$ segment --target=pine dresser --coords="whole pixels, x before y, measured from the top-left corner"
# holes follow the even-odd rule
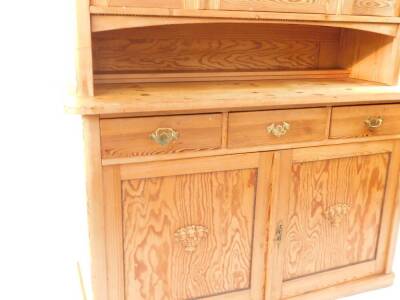
[[[400,212],[399,194],[400,154],[400,0],[77,0],[77,87],[73,102],[65,107],[68,112],[82,115],[84,127],[93,294],[94,300],[315,300],[334,299],[391,285],[394,279],[392,264]]]

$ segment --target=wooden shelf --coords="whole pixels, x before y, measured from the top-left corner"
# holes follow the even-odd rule
[[[393,23],[378,23],[354,22],[332,21],[318,21],[296,20],[256,19],[258,20],[244,19],[210,18],[180,17],[170,17],[136,16],[114,15],[94,15],[92,18],[91,28],[92,32],[97,32],[122,29],[154,26],[171,25],[204,24],[233,23],[282,24],[307,25],[331,27],[352,29],[378,33],[390,36],[396,36],[398,25]]]
[[[97,32],[111,30],[152,26],[184,24],[239,23],[261,23],[284,24],[294,24],[324,26],[353,29],[378,33],[391,36],[396,36],[398,25],[400,22],[400,17],[383,17],[336,15],[310,14],[265,12],[226,11],[216,10],[167,9],[120,7],[101,7],[91,6],[92,17],[91,28],[92,32]]]
[[[109,114],[134,114],[139,115],[173,113],[191,113],[247,110],[339,105],[358,104],[378,102],[400,102],[400,87],[394,86],[387,86],[377,83],[346,78],[348,79],[300,79],[278,80],[243,81],[215,82],[148,83],[134,84],[130,83],[124,84],[105,84],[95,85],[95,97],[77,97],[74,103],[65,107],[68,112],[86,115]]]
[[[337,22],[355,22],[378,23],[385,23],[400,24],[400,17],[365,16],[345,15],[331,15],[307,13],[290,13],[250,11],[239,11],[195,9],[178,9],[156,8],[115,7],[91,6],[90,9],[91,14],[110,15],[159,16],[179,17],[214,18],[221,18],[256,19],[295,20],[314,21]]]

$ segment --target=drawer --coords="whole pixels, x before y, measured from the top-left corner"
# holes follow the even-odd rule
[[[327,137],[327,130],[329,115],[329,108],[313,108],[309,109],[302,109],[282,110],[251,112],[230,113],[229,120],[228,144],[230,148],[247,147],[267,145],[291,143],[322,140]]]
[[[300,1],[282,0],[280,1],[270,0],[222,0],[220,2],[220,8],[224,10],[232,10],[255,11],[287,12],[302,13],[309,13],[332,14],[336,14],[337,0],[320,0]]]
[[[358,15],[383,16],[398,16],[398,0],[344,0],[343,3],[342,14]]]
[[[132,7],[153,8],[183,8],[184,2],[183,0],[162,0],[164,1],[156,0],[109,0],[108,2],[108,6],[116,6],[125,7],[123,6]]]
[[[331,125],[330,138],[342,138],[361,137],[385,135],[398,134],[400,133],[400,104],[390,104],[388,105],[375,105],[359,106],[337,107],[333,107]]]
[[[104,119],[100,121],[102,156],[104,158],[114,158],[162,154],[175,153],[187,151],[196,151],[214,149],[221,147],[221,135],[222,119],[220,114],[205,114],[203,115],[194,115],[132,118]]]

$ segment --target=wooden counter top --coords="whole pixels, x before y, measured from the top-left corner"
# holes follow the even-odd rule
[[[232,81],[226,82],[156,83],[130,84],[109,84],[95,85],[95,97],[77,97],[74,103],[66,106],[67,112],[85,115],[130,113],[135,114],[153,114],[190,112],[231,111],[261,109],[288,108],[311,106],[321,106],[359,104],[375,102],[400,102],[400,88],[395,86],[387,86],[377,83],[359,80],[349,79],[293,79],[289,80]]]

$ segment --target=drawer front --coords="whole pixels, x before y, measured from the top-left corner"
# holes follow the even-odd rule
[[[330,134],[330,138],[342,138],[361,137],[385,135],[400,134],[400,104],[391,104],[387,105],[374,105],[360,106],[338,107],[333,108],[332,115],[332,122]]]
[[[222,119],[220,114],[206,114],[204,115],[194,115],[155,117],[128,118],[112,119],[105,119],[100,121],[102,153],[102,158],[114,158],[138,156],[163,154],[216,149],[221,146],[221,123]]]
[[[343,3],[343,11],[342,9],[343,14],[359,15],[382,16],[398,16],[398,0],[344,0]]]
[[[282,12],[311,13],[319,13],[334,14],[336,11],[337,1],[323,0],[302,0],[298,1],[284,0],[275,1],[277,0],[220,0],[220,8],[227,10],[261,11]]]
[[[159,0],[109,0],[108,5],[111,6],[126,6],[133,7],[154,8],[183,8],[183,6],[184,0],[163,0],[165,1]]]
[[[329,108],[313,108],[309,109],[303,109],[283,110],[252,112],[231,113],[229,117],[229,122],[228,143],[230,148],[247,147],[269,145],[322,140],[327,137],[327,131],[329,112]]]

